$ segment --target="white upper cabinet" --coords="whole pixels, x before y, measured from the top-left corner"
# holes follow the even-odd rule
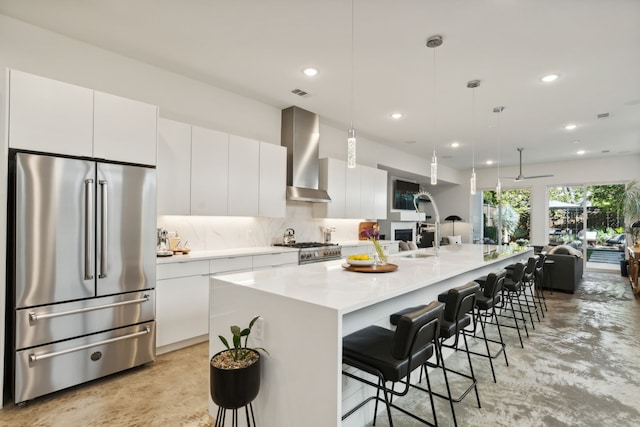
[[[94,122],[93,157],[104,159],[150,165],[156,165],[157,126],[158,110],[156,106],[133,100],[101,92],[94,91]]]
[[[149,165],[156,165],[158,110],[156,106],[14,70],[10,70],[9,85],[9,146],[13,148],[76,156],[91,157]]]
[[[332,200],[330,203],[313,203],[313,216],[317,218],[342,218],[353,219],[357,218],[376,219],[387,219],[387,171],[360,165],[355,168],[349,169],[344,161],[328,158],[320,159],[319,187],[327,191]]]
[[[375,170],[376,169],[360,165],[360,218],[375,219],[375,183],[374,179],[375,175]]]
[[[191,125],[162,118],[159,119],[158,134],[157,169],[157,198],[159,215],[190,215],[191,205]]]
[[[191,178],[191,215],[224,216],[228,214],[229,182],[229,155],[229,134],[192,125]],[[254,201],[257,205],[257,193]]]
[[[265,142],[260,142],[259,163],[259,216],[264,217],[284,218],[286,215],[286,147]]]
[[[228,215],[233,216],[258,216],[259,190],[259,141],[234,135],[229,135],[229,160]]]
[[[387,184],[388,182],[387,171],[380,169],[374,169],[374,192],[375,190],[374,199],[374,218],[378,220],[383,220],[387,219],[388,203],[388,189]]]
[[[15,70],[10,70],[9,107],[9,147],[45,152],[88,157],[92,156],[93,126],[93,90],[25,73]]]
[[[362,218],[361,211],[361,166],[357,164],[355,168],[346,168],[346,218]]]
[[[346,171],[347,169],[345,161],[329,158],[322,158],[319,164],[319,188],[327,191],[331,199],[331,202],[325,203],[313,203],[313,216],[317,218],[346,218]]]

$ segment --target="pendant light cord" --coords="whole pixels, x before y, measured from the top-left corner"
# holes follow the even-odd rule
[[[354,99],[354,0],[352,0],[351,3],[351,103],[350,108],[351,124],[350,126],[353,130],[353,115],[354,107],[353,109]]]
[[[436,151],[435,132],[435,122],[436,100],[436,50],[434,47],[433,52],[433,64],[432,87],[432,138],[433,150],[434,156]]]
[[[472,171],[474,171],[475,167],[475,87],[473,87],[472,90]]]

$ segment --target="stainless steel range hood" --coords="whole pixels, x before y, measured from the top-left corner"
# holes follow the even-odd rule
[[[282,110],[282,120],[281,145],[287,147],[287,200],[296,201],[319,202],[330,202],[331,199],[326,191],[319,189],[319,116],[296,106],[293,106]]]

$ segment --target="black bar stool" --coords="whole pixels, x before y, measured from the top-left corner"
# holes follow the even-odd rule
[[[534,292],[535,284],[535,271],[540,257],[537,254],[528,259],[522,280],[524,287],[522,295],[524,298],[530,317],[533,329],[535,329],[535,325],[533,321],[531,309],[533,309],[537,318],[538,322],[540,322],[540,318]]]
[[[427,425],[436,426],[437,420],[429,376],[426,375],[427,389],[411,383],[411,374],[413,370],[424,365],[434,352],[438,360],[442,359],[439,342],[439,332],[445,305],[435,301],[425,306],[419,307],[400,316],[395,331],[373,325],[355,332],[343,338],[343,363],[375,376],[379,379],[376,383],[343,370],[344,375],[376,388],[377,392],[375,396],[371,396],[343,415],[343,421],[371,400],[376,400],[375,413],[373,422],[374,426],[377,415],[377,404],[380,400],[385,403],[390,426],[393,426],[391,411],[392,407]],[[425,391],[429,395],[434,421],[430,422],[391,402],[392,396],[405,396],[411,387]],[[393,386],[400,381],[404,386],[401,391],[396,391]],[[391,387],[387,387],[387,382],[392,382]],[[383,398],[379,398],[382,391]]]
[[[525,317],[524,316],[524,310],[518,300],[522,295],[524,288],[522,280],[524,275],[525,266],[524,262],[518,262],[513,265],[513,269],[509,275],[505,278],[502,291],[503,295],[503,299],[498,316],[502,318],[507,318],[514,321],[513,325],[506,323],[501,323],[501,326],[506,327],[513,328],[517,330],[519,340],[522,348],[524,347],[520,330],[520,321],[522,322],[527,338],[529,335]],[[510,309],[511,315],[503,313]],[[520,318],[515,314],[520,313]],[[514,307],[517,303],[519,308]]]
[[[448,368],[444,368],[438,364],[426,363],[427,367],[440,368],[447,372],[451,372],[471,380],[469,386],[457,397],[452,397],[448,377],[444,375],[447,391],[447,396],[432,390],[433,395],[449,400],[455,427],[457,422],[453,403],[462,401],[471,390],[475,390],[478,407],[482,408],[477,388],[477,380],[475,376],[468,346],[467,337],[461,331],[472,324],[472,317],[475,317],[474,312],[476,293],[480,289],[478,283],[472,282],[465,285],[451,289],[447,292],[440,294],[438,300],[445,303],[442,322],[440,328],[440,346],[466,352],[469,366],[470,374],[465,373]],[[400,318],[405,313],[425,306],[418,306],[395,313],[390,316],[390,323],[395,326]],[[464,349],[458,349],[459,335],[463,335]],[[454,344],[444,344],[448,338],[455,338]]]
[[[538,262],[535,269],[535,283],[536,299],[544,318],[545,316],[545,311],[549,311],[548,310],[546,302],[546,298],[544,294],[545,275],[544,269],[547,253],[543,251],[539,255]]]
[[[472,354],[488,358],[492,373],[494,383],[497,382],[493,363],[493,359],[498,357],[502,353],[504,356],[506,366],[509,366],[506,350],[506,346],[502,336],[500,324],[497,317],[497,311],[502,299],[502,291],[504,282],[506,275],[506,270],[503,269],[486,275],[485,285],[476,293],[475,310],[476,311],[475,322],[479,323],[485,345],[486,353],[468,351]],[[499,340],[487,338],[486,328],[486,324],[492,324],[497,327]],[[492,354],[489,343],[499,344],[500,348]],[[474,332],[470,334],[463,330],[463,334],[472,336],[478,338],[476,333],[478,324],[474,324]]]

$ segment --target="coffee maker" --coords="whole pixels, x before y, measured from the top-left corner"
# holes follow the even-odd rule
[[[168,249],[169,244],[168,235],[168,231],[163,228],[157,228],[157,256],[161,257],[172,256],[173,252]]]

